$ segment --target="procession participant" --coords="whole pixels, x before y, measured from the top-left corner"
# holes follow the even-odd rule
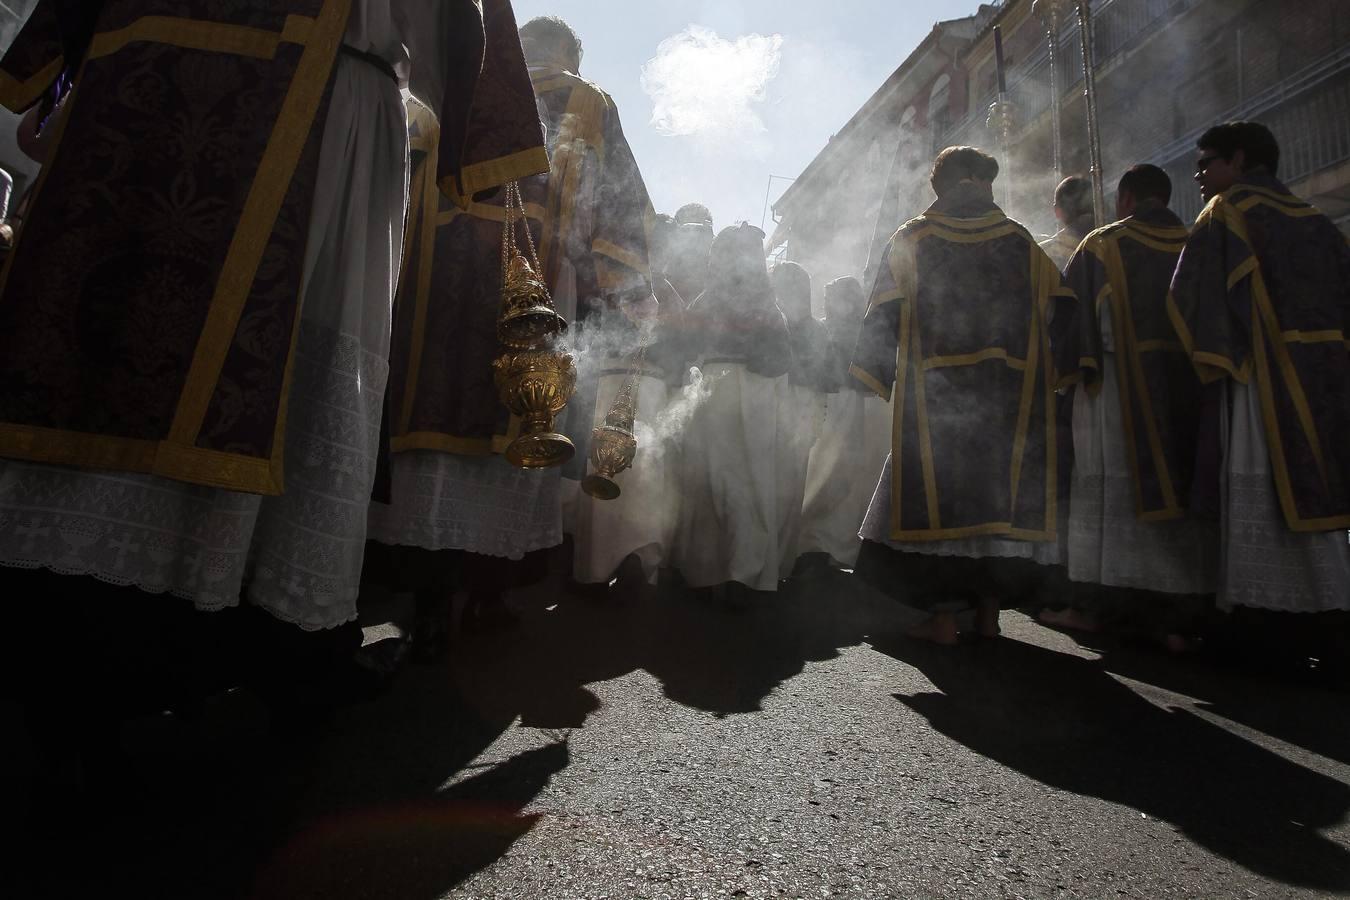
[[[703,374],[702,388],[711,394],[694,413],[682,437],[679,488],[681,504],[675,547],[675,565],[691,588],[725,588],[738,596],[745,590],[776,592],[782,567],[778,445],[779,411],[791,387],[787,379],[791,360],[790,338],[782,314],[777,309],[764,255],[764,232],[746,223],[723,229],[712,246],[708,287],[691,308],[688,318],[689,339]]]
[[[378,543],[427,550],[412,574],[421,585],[422,626],[438,636],[446,631],[446,582],[452,570],[463,568],[471,592],[469,615],[493,625],[510,619],[501,601],[518,562],[531,552],[556,546],[563,541],[562,472],[516,469],[501,456],[513,437],[513,421],[494,384],[493,362],[501,350],[496,331],[503,285],[501,264],[505,199],[500,197],[459,208],[446,203],[428,206],[421,239],[410,253],[411,274],[400,296],[391,375],[392,504],[371,506],[371,538]],[[551,165],[547,175],[520,182],[527,222],[516,224],[518,240],[524,247],[527,227],[543,269],[538,275],[584,345],[603,313],[650,302],[646,229],[652,208],[611,97],[579,76],[582,44],[565,21],[548,17],[532,20],[519,30],[536,98],[545,119]],[[620,316],[606,316],[606,338],[620,355],[636,344],[636,331]],[[584,409],[585,426],[572,431],[582,465],[595,399],[587,403],[580,392],[568,409]]]
[[[1056,188],[1054,199],[1054,215],[1061,228],[1054,234],[1041,240],[1040,245],[1062,271],[1066,266],[1081,242],[1096,226],[1094,214],[1091,180],[1083,176],[1076,175],[1065,178]]]
[[[811,315],[812,286],[810,274],[799,264],[790,261],[777,264],[770,275],[778,306],[787,324],[792,356],[788,375],[791,389],[783,395],[784,405],[779,411],[778,456],[781,574],[784,579],[791,576],[797,562],[810,453],[824,425],[826,397],[834,385],[830,363],[829,333],[825,325]]]
[[[938,200],[922,215],[903,225],[893,238],[872,295],[852,366],[853,375],[886,400],[894,393],[894,445],[861,531],[864,540],[857,571],[874,585],[931,614],[910,636],[945,644],[958,641],[957,611],[974,604],[979,635],[997,635],[1000,604],[1018,601],[1043,574],[1042,567],[1061,564],[1054,376],[1049,329],[1052,318],[1072,314],[1072,296],[1062,285],[1061,275],[1023,226],[1007,218],[992,199],[999,163],[976,148],[952,147],[937,156],[930,179]]]
[[[700,225],[710,230],[714,229],[714,220],[708,207],[700,203],[694,202],[683,205],[675,214],[676,225]]]
[[[140,18],[141,3],[109,5],[82,24],[41,3],[4,61],[9,104],[22,109],[46,86],[69,87],[47,164],[0,299],[5,385],[0,394],[0,453],[15,460],[0,467],[0,561],[181,595],[201,609],[219,609],[246,600],[309,632],[353,626],[387,356],[389,308],[404,220],[407,142],[401,82],[463,136],[444,156],[445,185],[461,193],[494,187],[494,175],[523,175],[543,165],[542,137],[507,2],[470,4],[258,1],[234,14],[187,1],[174,19],[200,35],[192,47],[160,39],[159,19]],[[166,73],[164,98],[154,109],[129,104],[121,90],[123,74],[147,66]],[[222,170],[220,143],[167,140],[164,132],[207,120],[228,136],[230,165]],[[126,136],[124,163],[110,171],[94,150],[114,113]],[[88,48],[84,59],[53,60],[74,23],[88,28],[63,43]],[[254,100],[245,108],[234,102],[243,90]],[[256,47],[238,42],[245,25]]]
[[[822,554],[826,562],[842,568],[854,567],[861,545],[859,531],[890,447],[890,410],[860,382],[849,376],[848,370],[868,301],[857,278],[843,277],[827,285],[824,292],[831,368],[830,391],[826,397],[826,416],[820,435],[810,453],[801,535],[798,545],[798,555]]]
[[[1083,370],[1084,381],[1075,388],[1072,420],[1075,447],[1067,568],[1071,581],[1102,586],[1095,596],[1080,592],[1076,606],[1062,612],[1044,610],[1042,622],[1093,631],[1107,624],[1141,626],[1181,647],[1182,635],[1215,587],[1218,536],[1211,525],[1187,515],[1197,444],[1201,387],[1167,317],[1167,294],[1189,231],[1168,207],[1173,189],[1166,172],[1153,165],[1137,165],[1125,173],[1118,187],[1116,210],[1119,221],[1089,234],[1070,262],[1065,280],[1081,301],[1075,337],[1060,350],[1060,371]]]
[[[1350,609],[1350,455],[1344,450],[1350,443],[1350,345],[1347,341],[1347,312],[1350,308],[1350,247],[1330,219],[1292,193],[1277,179],[1281,148],[1268,128],[1255,122],[1233,122],[1211,128],[1198,140],[1196,178],[1207,204],[1186,242],[1172,285],[1169,312],[1176,332],[1202,380],[1213,387],[1207,394],[1217,427],[1205,430],[1196,479],[1195,505],[1220,515],[1220,605],[1306,613]]]

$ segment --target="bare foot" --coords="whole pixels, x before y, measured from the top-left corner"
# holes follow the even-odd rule
[[[933,616],[924,622],[906,629],[904,634],[913,639],[920,640],[943,646],[953,646],[959,643],[959,632],[955,616],[949,613],[940,613]]]
[[[975,618],[975,625],[976,633],[985,638],[996,638],[1002,633],[999,623],[1000,605],[998,598],[982,598],[977,607]]]
[[[1101,629],[1101,625],[1095,617],[1080,610],[1070,608],[1062,610],[1042,610],[1038,616],[1038,620],[1045,625],[1075,631],[1087,633],[1098,633]]]

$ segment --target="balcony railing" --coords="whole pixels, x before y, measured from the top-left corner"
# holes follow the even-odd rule
[[[1286,183],[1293,183],[1350,160],[1350,48],[1345,48],[1309,65],[1298,77],[1288,80],[1218,116],[1215,120],[1258,118],[1271,128],[1281,145],[1280,179]],[[1203,131],[1197,130],[1163,148],[1155,158],[1169,160],[1164,166],[1174,181],[1174,210],[1186,221],[1192,221],[1201,211],[1201,199],[1192,182],[1196,141]]]
[[[1134,47],[1163,23],[1193,5],[1197,0],[1097,0],[1093,5],[1093,26],[1096,64],[1099,70],[1105,68],[1116,58]],[[1022,123],[1034,121],[1050,107],[1049,52],[1043,41],[1037,51],[1026,63],[1013,71],[1008,89]],[[1081,90],[1082,77],[1080,31],[1075,18],[1063,27],[1056,59],[1061,89],[1065,97]],[[953,124],[946,135],[936,137],[939,144],[970,143],[983,130],[989,107],[997,98],[996,91],[987,91],[972,106],[967,116]]]

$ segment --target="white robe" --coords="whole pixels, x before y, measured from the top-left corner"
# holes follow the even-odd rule
[[[572,529],[575,544],[573,578],[581,584],[608,583],[628,556],[637,554],[649,583],[655,583],[658,569],[667,562],[676,515],[669,474],[672,446],[658,438],[658,419],[667,406],[668,390],[664,380],[643,376],[638,381],[638,410],[635,430],[638,446],[633,466],[614,478],[622,492],[619,498],[605,502],[581,493],[577,496]],[[601,426],[627,375],[615,374],[600,377],[593,423]],[[587,473],[594,473],[594,466],[588,462]],[[616,361],[613,369],[622,369],[624,364]]]
[[[845,390],[826,396],[825,421],[819,438],[811,450],[804,502],[802,529],[797,554],[826,553],[836,565],[851,568],[856,562],[861,546],[860,530],[890,448],[890,406],[878,397],[852,390]]]
[[[747,371],[744,365],[719,363],[704,367],[704,376],[714,379],[711,396],[694,414],[682,438],[678,489],[681,499],[674,555],[677,567],[690,587],[701,588],[736,582],[758,591],[776,591],[788,549],[782,545],[781,531],[787,518],[781,506],[792,476],[782,468],[794,465],[781,418],[782,411],[796,408],[794,390],[786,376],[768,378]]]
[[[1142,522],[1137,518],[1135,492],[1126,446],[1109,309],[1103,305],[1101,326],[1105,348],[1101,390],[1095,398],[1079,387],[1075,392],[1073,417],[1074,467],[1069,524],[1068,572],[1072,581],[1174,594],[1213,594],[1217,582],[1218,536],[1213,524],[1191,519],[1166,522]]]
[[[1296,533],[1287,528],[1276,491],[1256,389],[1229,381],[1222,428],[1225,440],[1221,520],[1220,606],[1227,608],[1242,606],[1289,612],[1318,612],[1350,609],[1350,537],[1345,530],[1322,533]]]
[[[786,579],[791,576],[799,555],[810,459],[812,451],[823,430],[826,413],[826,396],[819,391],[802,386],[790,386],[790,390],[780,393],[778,436],[775,448],[778,458],[780,577]]]
[[[354,621],[366,535],[366,513],[373,481],[387,366],[391,307],[407,198],[407,136],[404,106],[398,85],[371,63],[339,54],[323,136],[302,286],[303,302],[289,406],[285,453],[286,490],[283,496],[265,497],[182,483],[154,476],[79,470],[0,460],[0,565],[47,569],[184,597],[204,611],[236,606],[243,598],[304,629],[322,630]],[[439,3],[424,0],[355,0],[344,42],[388,60],[418,88],[418,70],[441,71],[432,46],[409,74],[408,46],[416,36],[438,34]],[[438,78],[431,78],[427,101],[440,106]]]

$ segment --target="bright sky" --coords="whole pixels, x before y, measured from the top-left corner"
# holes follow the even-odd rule
[[[770,175],[796,176],[941,19],[965,16],[978,8],[978,0],[626,0],[515,0],[514,7],[520,24],[537,15],[560,15],[576,30],[585,48],[581,74],[613,95],[658,212],[672,213],[685,202],[700,201],[710,205],[718,228],[742,219],[761,224]],[[777,200],[789,183],[775,180],[770,199]]]

